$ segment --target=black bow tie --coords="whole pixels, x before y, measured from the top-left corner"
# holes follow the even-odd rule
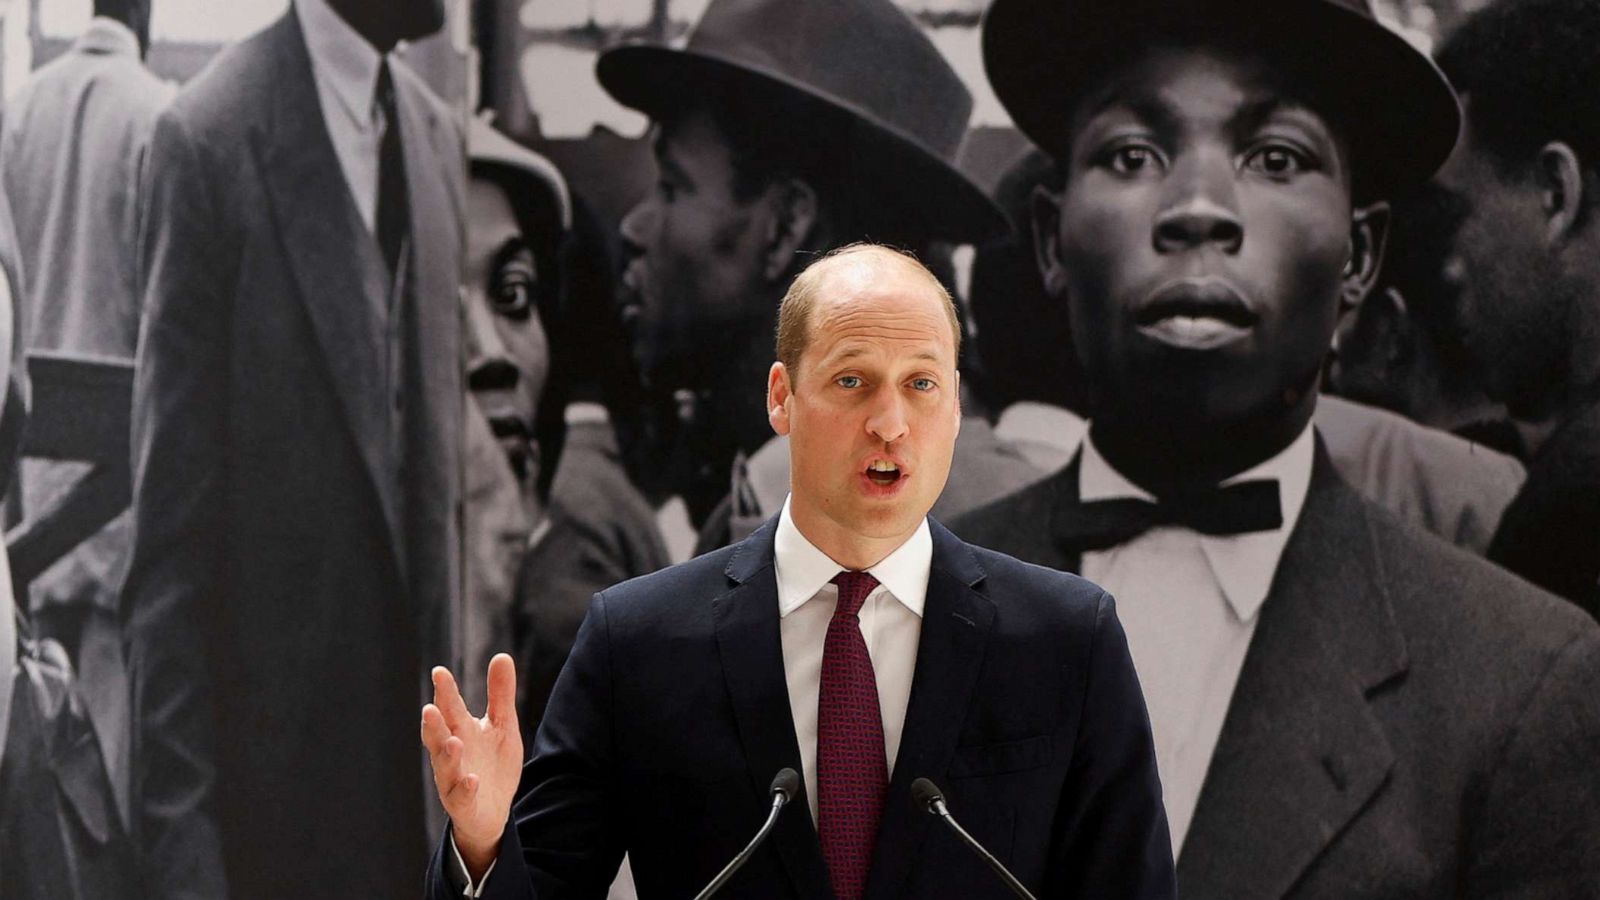
[[[1283,524],[1277,480],[1252,480],[1221,487],[1188,491],[1164,497],[1155,502],[1133,498],[1122,498],[1084,502],[1058,509],[1053,524],[1054,539],[1067,551],[1079,553],[1105,549],[1125,543],[1156,527],[1178,525],[1203,534],[1218,536],[1272,530]]]

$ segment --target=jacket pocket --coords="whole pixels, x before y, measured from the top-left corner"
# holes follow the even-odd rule
[[[1024,771],[1044,766],[1052,761],[1054,736],[1042,735],[1035,737],[999,743],[963,746],[956,749],[948,771],[951,778],[961,778]]]

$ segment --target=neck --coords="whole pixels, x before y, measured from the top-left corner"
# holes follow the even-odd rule
[[[1165,422],[1137,411],[1096,415],[1091,424],[1091,435],[1099,451],[1120,474],[1158,498],[1191,489],[1212,487],[1279,454],[1301,435],[1315,410],[1315,390],[1291,410],[1275,410],[1272,416],[1229,422]]]
[[[920,521],[911,530],[901,534],[884,537],[864,535],[844,529],[820,512],[811,510],[796,499],[791,499],[790,514],[798,531],[814,546],[839,565],[849,570],[864,571],[876,565],[907,542],[921,525]]]

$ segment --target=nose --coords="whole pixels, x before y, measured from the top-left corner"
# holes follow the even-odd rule
[[[466,341],[468,384],[469,390],[509,390],[516,386],[519,375],[493,321],[483,297],[475,295],[466,298],[467,320]]]
[[[627,213],[620,224],[619,229],[626,254],[629,258],[641,254],[647,242],[647,237],[656,217],[655,205],[651,195],[640,201]]]
[[[868,433],[887,444],[891,444],[904,438],[909,430],[904,401],[896,390],[883,390],[881,399],[876,403],[869,416],[866,425]]]
[[[1212,246],[1229,255],[1239,253],[1244,237],[1243,225],[1239,215],[1231,162],[1221,154],[1196,152],[1176,167],[1169,179],[1169,197],[1156,217],[1153,233],[1154,248],[1161,253],[1175,253]]]

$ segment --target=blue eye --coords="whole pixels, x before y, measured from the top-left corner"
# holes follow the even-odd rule
[[[847,389],[853,389],[861,385],[863,380],[858,376],[848,375],[835,379],[838,385]]]
[[[936,386],[935,382],[931,379],[925,378],[920,378],[912,380],[912,386],[916,391],[925,392],[933,390]]]

